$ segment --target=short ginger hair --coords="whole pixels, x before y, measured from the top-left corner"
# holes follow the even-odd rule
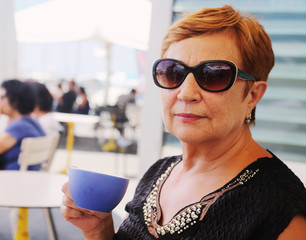
[[[162,42],[161,57],[164,57],[171,44],[190,38],[203,36],[225,31],[228,31],[235,36],[238,44],[241,56],[242,64],[241,69],[255,77],[256,81],[267,81],[270,72],[274,65],[275,59],[271,41],[263,26],[257,21],[255,17],[250,14],[244,13],[243,14],[229,6],[226,5],[218,8],[206,8],[187,14],[181,19],[175,22],[169,28]],[[254,123],[255,117],[255,107],[252,112],[252,117],[251,122]],[[248,82],[246,89],[247,94],[252,82]]]

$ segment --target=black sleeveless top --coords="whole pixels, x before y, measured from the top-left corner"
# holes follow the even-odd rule
[[[261,158],[251,164],[242,171],[236,177],[223,187],[205,196],[197,203],[190,205],[178,212],[169,223],[163,226],[158,226],[159,210],[159,200],[158,189],[166,179],[169,172],[172,168],[171,164],[178,162],[181,156],[170,157],[159,160],[144,175],[136,189],[133,200],[126,205],[126,210],[130,215],[121,225],[114,239],[119,240],[133,240],[174,239],[197,240],[201,239],[210,240],[237,239],[272,240],[277,238],[295,216],[299,214],[306,216],[306,191],[303,184],[285,164],[273,155],[273,158]]]

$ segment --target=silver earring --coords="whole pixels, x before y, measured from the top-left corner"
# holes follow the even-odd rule
[[[252,115],[250,114],[248,114],[245,120],[246,123],[249,124],[251,120]]]

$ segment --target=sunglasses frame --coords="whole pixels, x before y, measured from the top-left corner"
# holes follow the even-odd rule
[[[248,81],[256,81],[255,77],[245,72],[237,67],[235,63],[225,60],[214,60],[204,61],[200,63],[195,66],[191,67],[178,60],[169,58],[163,58],[155,61],[153,65],[152,71],[154,82],[158,87],[165,89],[173,89],[177,88],[183,83],[187,76],[190,72],[193,73],[195,79],[200,88],[206,91],[213,92],[220,92],[225,91],[231,88],[235,82],[237,78]],[[230,81],[226,87],[222,89],[218,90],[211,90],[204,87],[199,83],[196,72],[197,68],[204,64],[208,64],[206,63],[224,63],[228,65],[232,70],[232,76]],[[162,61],[172,61],[179,64],[183,66],[185,70],[185,74],[183,78],[176,86],[172,87],[167,87],[160,85],[156,77],[156,72],[157,66],[160,62],[164,62]]]

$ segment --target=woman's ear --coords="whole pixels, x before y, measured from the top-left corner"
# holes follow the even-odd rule
[[[247,96],[247,100],[248,106],[250,109],[251,110],[255,107],[260,100],[261,100],[265,93],[267,88],[267,83],[264,81],[256,81],[252,86]]]

